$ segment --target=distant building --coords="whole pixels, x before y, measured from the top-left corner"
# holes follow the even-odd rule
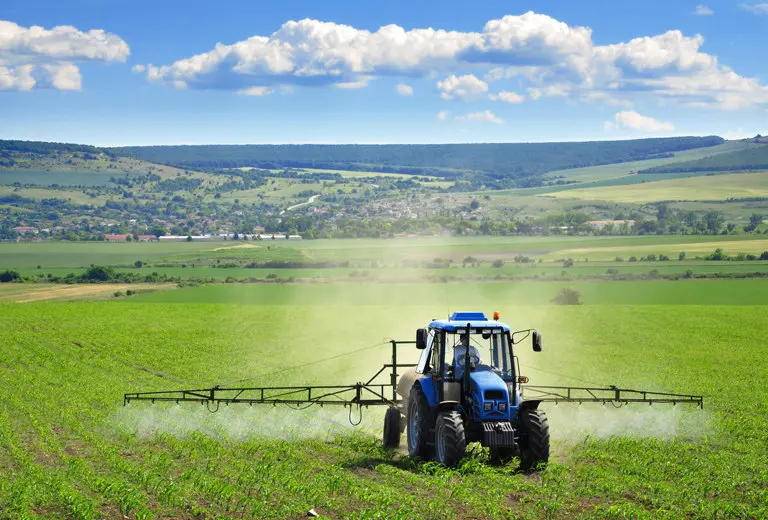
[[[125,234],[106,234],[105,236],[105,240],[109,242],[126,242],[129,235]]]
[[[138,237],[138,241],[143,242],[151,242],[158,241],[158,237],[154,235],[139,235]]]
[[[37,228],[29,226],[19,226],[12,228],[15,231],[20,234],[37,234],[40,232]]]
[[[596,220],[594,221],[590,221],[589,224],[592,228],[597,230],[602,229],[611,224],[614,227],[619,227],[625,224],[630,228],[635,225],[635,220]]]

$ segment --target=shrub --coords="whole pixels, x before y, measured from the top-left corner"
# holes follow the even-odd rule
[[[80,277],[83,281],[100,282],[104,282],[112,280],[116,277],[113,268],[103,266],[91,265]]]
[[[558,294],[550,302],[561,305],[582,305],[583,303],[582,296],[580,291],[574,289],[568,288],[562,288]]]
[[[681,251],[678,256],[678,260],[681,261],[683,261],[686,257],[686,253],[683,251]]]
[[[494,261],[493,260],[492,267],[496,268],[500,268],[503,267],[504,263],[504,261],[499,259]]]
[[[632,255],[629,259],[629,262],[637,262],[637,257],[633,256]]]
[[[574,263],[573,259],[569,258],[567,260],[563,261],[563,268],[569,268],[573,266],[574,264]]]
[[[615,262],[622,262],[625,260],[621,257],[616,257],[615,260]]]
[[[142,268],[144,264],[141,260],[137,260],[134,264],[135,267],[138,268]]]
[[[659,257],[659,261],[669,261],[670,259],[670,257],[666,255],[662,254],[660,254]]]
[[[6,283],[19,281],[21,278],[20,274],[16,271],[12,270],[6,270],[0,274],[0,283]]]
[[[759,258],[761,260],[768,260],[768,251],[766,251],[762,253]]]
[[[118,298],[123,296],[123,292],[118,290],[113,293],[113,296],[116,298]]]

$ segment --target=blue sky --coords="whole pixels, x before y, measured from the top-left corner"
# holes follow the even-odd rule
[[[768,43],[768,4],[763,1],[648,1],[640,3],[592,1],[484,2],[237,1],[115,0],[4,0],[0,4],[0,138],[76,142],[103,145],[237,143],[392,143],[503,142],[613,139],[655,136],[716,134],[732,138],[768,132],[768,70],[764,58]]]

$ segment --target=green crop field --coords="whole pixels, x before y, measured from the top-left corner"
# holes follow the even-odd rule
[[[758,518],[768,516],[768,458],[765,453],[768,390],[762,383],[768,356],[763,346],[768,329],[766,280],[669,282],[581,283],[585,306],[560,308],[546,303],[559,284],[254,285],[210,286],[140,295],[124,301],[57,303],[1,303],[0,415],[0,518],[301,518],[311,508],[329,518]],[[499,312],[515,328],[536,327],[544,333],[545,351],[536,355],[524,347],[519,353],[523,373],[539,384],[615,384],[630,388],[705,394],[705,408],[569,406],[547,406],[554,441],[552,462],[546,470],[531,474],[517,473],[514,465],[492,466],[482,450],[473,450],[456,470],[411,460],[400,452],[385,452],[380,446],[382,410],[366,409],[360,428],[349,427],[346,411],[231,406],[213,415],[200,406],[122,404],[123,392],[205,386],[236,381],[247,384],[351,383],[366,378],[390,357],[386,338],[408,339],[431,318],[462,308]],[[400,353],[403,361],[416,358],[409,346]]]
[[[588,200],[604,200],[616,202],[627,202],[642,203],[659,201],[694,200],[725,200],[733,198],[749,198],[768,197],[768,172],[758,172],[756,173],[747,173],[698,176],[678,179],[658,180],[643,183],[624,186],[610,186],[569,190],[561,192],[547,193],[549,197],[572,198]],[[639,179],[644,179],[646,174],[635,176]]]

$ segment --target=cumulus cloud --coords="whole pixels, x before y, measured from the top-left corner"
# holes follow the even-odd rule
[[[396,87],[396,91],[399,95],[404,96],[411,96],[413,93],[413,87],[403,83],[399,83]]]
[[[740,4],[741,8],[754,14],[759,15],[768,15],[768,3],[751,4],[743,3]]]
[[[496,94],[492,94],[488,97],[493,101],[499,101],[512,104],[517,104],[521,103],[525,101],[525,97],[521,95],[514,92],[508,91],[503,91]]]
[[[83,32],[71,26],[59,26],[49,29],[37,26],[26,28],[9,21],[0,20],[0,90],[21,90],[26,91],[38,89],[80,90],[82,82],[80,71],[75,63],[81,61],[124,62],[130,53],[128,45],[119,37],[99,29]]]
[[[488,92],[488,84],[471,74],[467,74],[460,77],[452,75],[443,80],[437,82],[437,86],[443,99],[448,100],[461,99],[465,100],[475,98]]]
[[[489,110],[484,111],[476,112],[466,114],[461,116],[457,116],[455,119],[462,122],[488,122],[498,124],[503,124],[505,121],[495,115]]]
[[[700,5],[697,5],[695,10],[695,14],[701,16],[709,16],[714,14],[713,10],[707,6],[703,4],[698,4]]]
[[[238,91],[239,94],[257,97],[259,97],[271,94],[274,91],[270,88],[266,87],[251,87]]]
[[[443,111],[438,112],[436,115],[436,119],[440,121],[444,121],[448,119],[449,115],[448,111],[443,110]]]
[[[567,97],[575,101],[605,99],[614,104],[630,104],[637,96],[676,101],[689,105],[733,109],[766,104],[766,88],[758,79],[743,77],[720,63],[716,57],[702,51],[705,39],[699,35],[688,36],[677,30],[604,45],[595,45],[590,28],[569,25],[546,15],[529,12],[488,21],[479,32],[467,32],[428,28],[406,29],[397,25],[386,25],[375,31],[362,30],[351,26],[309,19],[287,22],[271,35],[258,35],[230,44],[218,43],[209,51],[165,65],[146,65],[147,80],[180,88],[217,89],[239,92],[253,87],[266,88],[333,86],[344,88],[363,88],[374,78],[386,76],[408,79],[439,77],[438,90],[442,99],[453,100],[488,96],[488,82],[499,82],[501,92],[511,88],[503,82],[514,82],[517,89],[525,89],[532,100],[551,97]],[[745,4],[745,10],[768,13],[768,4]],[[709,8],[702,4],[698,10],[702,14]],[[24,70],[15,74],[23,79]],[[690,88],[680,88],[687,82]]]
[[[142,64],[136,64],[138,65],[134,65],[131,70],[135,73],[142,73],[146,71],[146,66]]]
[[[649,132],[667,132],[674,131],[674,124],[667,122],[662,122],[654,118],[642,115],[634,111],[623,111],[615,114],[614,121],[609,121],[605,123],[606,129],[622,129],[637,130]]]

